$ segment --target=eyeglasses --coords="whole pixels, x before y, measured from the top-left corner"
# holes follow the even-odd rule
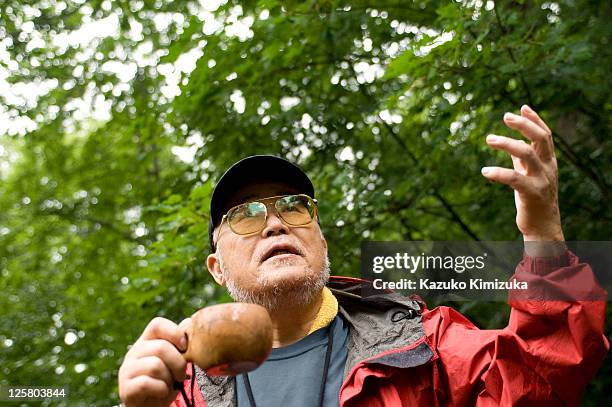
[[[255,233],[261,231],[265,227],[268,216],[267,206],[272,204],[276,215],[286,224],[292,226],[301,226],[309,224],[315,218],[317,211],[317,201],[309,196],[302,194],[297,195],[291,195],[275,196],[241,204],[233,207],[221,219],[220,226],[227,220],[229,226],[232,231],[239,235],[245,235]]]

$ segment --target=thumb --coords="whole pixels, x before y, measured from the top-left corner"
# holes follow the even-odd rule
[[[184,330],[188,329],[189,325],[190,327],[192,323],[192,321],[191,317],[190,317],[183,319],[179,324],[179,328],[183,329]]]
[[[192,320],[190,317],[184,319],[179,323],[178,327],[179,329],[182,333],[186,340],[184,349],[181,351],[186,351],[188,347],[189,346],[188,341],[189,336],[186,334],[188,333],[192,325]]]

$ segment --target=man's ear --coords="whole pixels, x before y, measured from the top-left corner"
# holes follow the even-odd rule
[[[213,253],[207,256],[207,267],[209,272],[216,282],[221,286],[225,286],[225,279],[222,271],[220,266],[220,262],[217,253]]]

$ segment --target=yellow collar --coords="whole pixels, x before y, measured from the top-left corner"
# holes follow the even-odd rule
[[[316,317],[308,333],[309,334],[330,324],[336,316],[338,312],[338,301],[332,293],[328,287],[324,287],[322,293],[322,302],[320,308]]]

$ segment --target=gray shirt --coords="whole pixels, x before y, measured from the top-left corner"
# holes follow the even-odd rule
[[[274,407],[281,406],[304,407],[318,407],[318,403],[328,341],[329,328],[333,325],[333,345],[325,388],[324,407],[339,406],[339,393],[342,382],[347,355],[348,328],[342,318],[338,315],[330,326],[317,330],[299,341],[286,347],[273,349],[268,359],[258,368],[248,374],[255,402],[257,407]],[[239,374],[236,378],[237,401],[239,407],[251,407],[249,401],[243,376]]]

